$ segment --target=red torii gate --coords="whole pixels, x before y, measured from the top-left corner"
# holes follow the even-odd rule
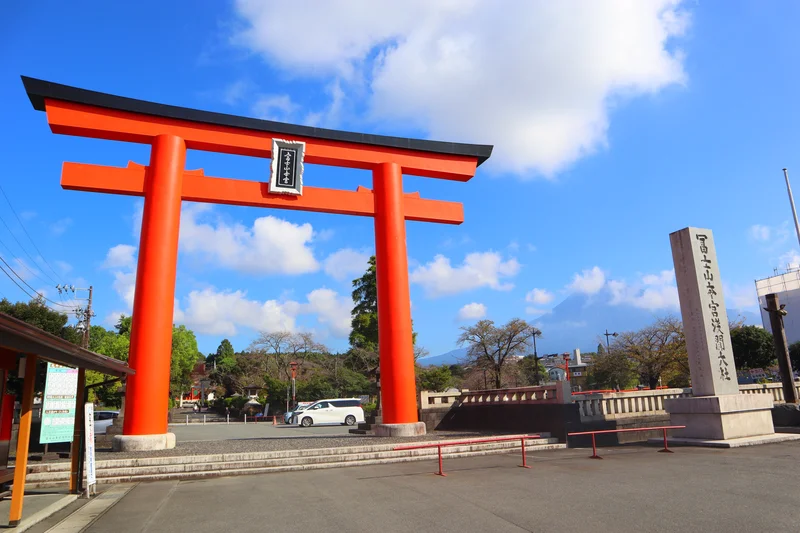
[[[156,449],[174,446],[174,436],[168,433],[167,418],[171,341],[181,202],[189,201],[370,216],[375,218],[380,363],[384,425],[378,427],[379,434],[418,434],[425,431],[417,416],[405,226],[405,220],[457,224],[463,223],[462,203],[422,199],[418,193],[403,194],[402,173],[465,182],[473,177],[477,167],[491,155],[492,146],[439,142],[362,134],[286,124],[159,104],[76,88],[22,76],[22,80],[33,107],[46,113],[52,133],[148,144],[152,146],[149,167],[130,163],[124,168],[64,162],[61,185],[66,189],[139,196],[145,198],[136,279],[129,364],[136,372],[127,383],[123,436],[115,438],[115,449]],[[204,176],[203,170],[185,170],[186,149],[273,158],[273,146],[280,140],[285,144],[304,143],[304,158],[307,163],[372,170],[373,190],[360,187],[355,191],[304,187],[292,194],[273,193],[270,183]]]

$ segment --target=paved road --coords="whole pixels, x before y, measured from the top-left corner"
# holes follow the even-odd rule
[[[257,423],[208,424],[170,425],[168,430],[175,433],[178,442],[264,438],[290,438],[349,435],[350,427],[341,425],[323,426],[315,426],[304,428],[299,426],[283,425],[273,426],[269,423]]]
[[[506,455],[445,461],[446,479],[431,474],[435,464],[412,463],[181,482],[140,483],[86,531],[123,533],[191,531],[197,533],[228,531],[317,532],[474,532],[564,531],[575,532],[658,532],[691,531],[714,532],[797,532],[800,528],[800,493],[795,486],[800,472],[800,443],[787,443],[729,450],[681,448],[674,454],[662,454],[649,447],[631,447],[603,450],[604,460],[588,460],[586,449],[536,453],[530,471],[515,467],[519,458]]]

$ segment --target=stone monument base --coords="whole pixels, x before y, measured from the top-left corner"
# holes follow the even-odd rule
[[[673,430],[673,439],[696,439],[710,441],[721,441],[744,438],[774,435],[774,430],[771,411],[773,404],[772,394],[728,394],[724,395],[669,399],[664,401],[665,410],[669,413],[671,425],[686,425],[685,429]]]
[[[164,434],[144,435],[114,435],[112,442],[112,448],[114,452],[137,451],[145,451],[171,449],[176,446],[176,438],[174,433],[168,433]]]
[[[692,446],[718,448],[734,448],[764,444],[768,444],[789,441],[800,440],[800,434],[780,433],[773,434],[722,440],[714,440],[674,437],[667,437],[668,446]],[[663,438],[648,438],[648,444],[663,445]]]
[[[391,424],[377,424],[375,427],[375,436],[392,437],[412,437],[426,435],[426,427],[424,422],[417,422],[415,423]]]

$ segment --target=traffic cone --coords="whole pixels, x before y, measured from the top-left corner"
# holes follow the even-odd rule
[[[275,416],[273,416],[273,426],[276,426],[277,424],[277,417]]]

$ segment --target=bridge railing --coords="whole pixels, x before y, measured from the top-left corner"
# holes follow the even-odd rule
[[[785,399],[782,384],[780,383],[768,383],[764,384],[756,384],[740,385],[739,388],[741,394],[772,394],[774,404],[775,403],[785,403]],[[800,396],[800,382],[795,381],[795,388]]]
[[[461,405],[489,405],[512,404],[558,404],[571,403],[572,399],[568,382],[556,382],[548,385],[502,389],[496,389],[462,392],[458,400]]]
[[[672,389],[647,390],[628,392],[620,392],[587,394],[574,396],[575,402],[578,406],[581,419],[585,421],[602,420],[611,420],[621,418],[653,415],[658,414],[666,414],[664,407],[664,400],[674,398],[691,397],[691,389],[674,388]]]

